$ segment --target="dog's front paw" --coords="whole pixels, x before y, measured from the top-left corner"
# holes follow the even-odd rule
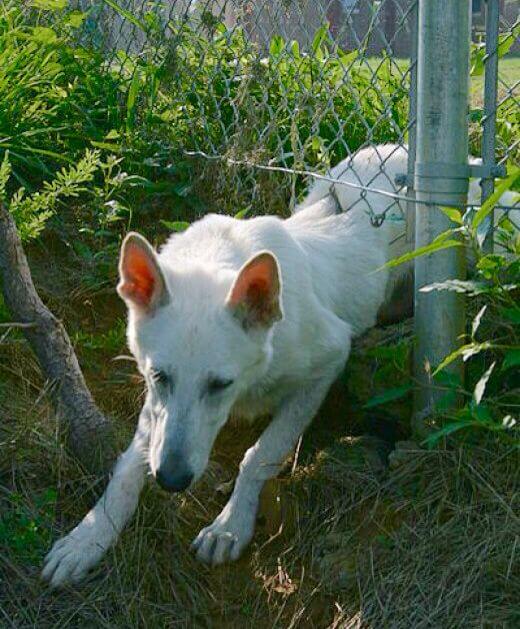
[[[92,525],[88,523],[82,522],[65,537],[57,541],[45,558],[42,578],[50,583],[51,587],[54,588],[81,581],[90,569],[99,562],[111,544],[112,539],[107,527]]]
[[[211,525],[202,529],[192,544],[192,549],[196,550],[197,559],[203,562],[214,566],[238,559],[243,550],[249,543],[253,535],[256,512],[256,508],[241,511],[228,504]]]

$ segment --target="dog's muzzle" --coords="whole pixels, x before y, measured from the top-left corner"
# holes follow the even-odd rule
[[[157,482],[162,489],[169,492],[180,492],[186,490],[192,483],[194,475],[191,471],[181,468],[172,470],[164,469],[161,467],[157,469],[155,476]]]

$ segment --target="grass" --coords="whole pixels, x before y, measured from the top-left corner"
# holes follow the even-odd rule
[[[152,482],[146,489],[137,514],[117,545],[83,586],[52,593],[38,580],[42,559],[51,542],[76,525],[102,489],[102,482],[89,476],[66,452],[35,360],[20,337],[8,337],[0,347],[2,372],[0,438],[3,453],[0,470],[0,626],[17,628],[76,627],[433,627],[455,626],[512,627],[518,625],[519,566],[519,453],[491,441],[447,451],[426,452],[413,445],[392,455],[390,469],[384,463],[389,444],[375,438],[350,437],[372,422],[390,424],[391,440],[407,434],[393,418],[408,415],[407,401],[387,412],[362,411],[362,404],[396,375],[373,348],[409,343],[409,325],[373,330],[356,348],[346,383],[339,383],[305,437],[296,461],[291,461],[279,479],[270,482],[263,493],[257,531],[251,547],[237,563],[212,570],[197,563],[188,549],[191,540],[221,509],[242,452],[253,442],[260,426],[230,426],[219,438],[209,473],[191,493],[177,498],[162,493]],[[111,360],[126,351],[122,331],[123,306],[113,293],[80,287],[78,262],[48,248],[43,256],[40,245],[30,253],[40,291],[75,338],[88,383],[103,409],[115,419],[122,448],[129,440],[140,405],[142,385],[131,362]],[[398,362],[407,363],[404,350]]]
[[[498,89],[499,95],[503,98],[506,94],[508,88],[512,90],[512,94],[518,99],[520,88],[519,84],[520,78],[520,57],[507,57],[499,60],[499,78]],[[484,80],[484,76],[475,76],[471,78],[470,89],[472,103],[477,104],[481,103],[483,99]]]
[[[520,88],[518,84],[520,80],[520,57],[506,57],[499,60],[499,82],[498,86],[499,96],[505,97],[509,87],[517,99]],[[470,82],[470,94],[472,105],[475,106],[481,105],[483,100],[484,76],[472,76]],[[405,59],[392,59],[394,68],[404,75],[409,67],[409,62]],[[381,58],[374,57],[367,60],[369,67],[374,71],[381,63]]]

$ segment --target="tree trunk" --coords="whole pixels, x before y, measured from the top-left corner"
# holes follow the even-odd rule
[[[42,302],[34,286],[27,261],[13,217],[4,205],[0,203],[0,270],[4,301],[16,321],[27,325],[20,328],[37,357],[44,375],[53,384],[51,388],[57,407],[58,416],[65,421],[70,446],[75,455],[90,469],[105,470],[113,458],[113,439],[112,424],[97,407],[87,387],[71,342],[62,322],[57,319]]]

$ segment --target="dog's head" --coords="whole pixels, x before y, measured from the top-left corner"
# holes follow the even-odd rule
[[[194,262],[170,268],[143,237],[133,233],[127,236],[122,246],[118,290],[128,307],[128,343],[147,384],[151,426],[149,460],[152,473],[162,487],[171,491],[183,491],[202,475],[206,467],[214,441],[237,399],[266,372],[271,356],[271,338],[274,324],[282,318],[280,273],[276,257],[266,250],[254,256],[237,272]]]

